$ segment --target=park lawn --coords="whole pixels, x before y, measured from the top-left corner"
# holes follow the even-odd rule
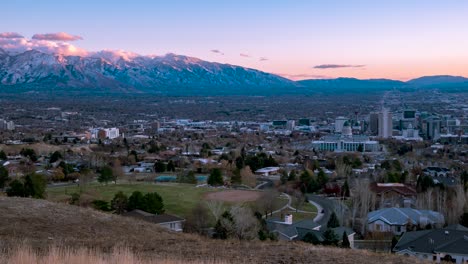
[[[211,192],[218,191],[217,189],[204,187],[195,187],[194,185],[184,184],[161,184],[145,183],[123,184],[115,184],[109,183],[108,185],[96,184],[89,184],[82,195],[92,199],[104,200],[110,202],[116,193],[120,191],[124,192],[129,197],[133,191],[140,191],[144,194],[150,192],[157,192],[163,199],[165,209],[167,213],[177,215],[183,217],[187,217],[195,206],[201,201],[206,193]],[[65,201],[70,198],[70,194],[79,192],[78,186],[67,186],[65,187],[55,187],[47,189],[47,199],[53,201]]]
[[[308,202],[305,202],[297,209],[309,212],[312,212],[317,213],[317,207],[312,204]]]

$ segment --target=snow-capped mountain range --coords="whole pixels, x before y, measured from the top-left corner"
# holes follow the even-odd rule
[[[18,54],[10,53],[0,49],[0,86],[34,85],[37,87],[41,85],[68,88],[102,88],[133,91],[156,92],[166,89],[177,89],[183,87],[221,88],[230,87],[230,89],[240,88],[271,87],[293,87],[297,85],[295,82],[279,76],[248,68],[232,65],[204,61],[196,58],[173,54],[152,57],[148,56],[140,56],[129,52],[118,57],[114,52],[103,51],[97,52],[90,56],[67,56],[56,54],[45,53],[35,50],[29,50]]]

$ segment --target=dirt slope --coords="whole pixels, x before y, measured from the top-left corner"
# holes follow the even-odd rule
[[[102,213],[94,210],[34,199],[0,197],[0,247],[7,248],[13,247],[24,241],[36,249],[43,250],[52,245],[67,246],[75,248],[79,247],[96,248],[107,252],[115,246],[127,246],[142,256],[150,258],[155,258],[159,257],[190,261],[209,260],[238,263],[304,263],[308,262],[323,263],[381,263],[415,263],[415,260],[387,254],[377,254],[363,251],[347,250],[312,246],[304,243],[272,242],[246,242],[213,240],[189,234],[173,233],[160,228],[153,224],[119,216]]]

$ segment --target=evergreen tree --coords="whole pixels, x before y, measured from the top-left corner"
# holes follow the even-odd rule
[[[345,180],[345,181],[342,188],[341,189],[341,196],[345,197],[349,197],[350,196],[350,192],[349,185],[347,180]]]
[[[149,213],[157,214],[161,214],[164,213],[164,206],[162,198],[158,193],[154,192],[152,193],[148,193],[144,195],[144,208],[143,210]]]
[[[327,224],[327,228],[335,228],[340,226],[340,224],[338,218],[335,213],[336,212],[332,212],[332,213],[329,220],[328,220]]]
[[[141,191],[134,191],[131,195],[128,200],[128,209],[129,211],[137,209],[143,210],[145,201],[144,196]]]
[[[154,168],[155,172],[159,173],[164,172],[166,171],[167,167],[165,163],[161,161],[157,161],[154,165]]]
[[[27,197],[37,198],[42,199],[45,197],[45,193],[46,185],[47,184],[46,180],[44,176],[37,174],[34,173],[26,175],[24,182],[24,196]]]
[[[128,206],[128,197],[121,191],[117,192],[111,202],[111,207],[117,214],[121,214],[125,212],[127,210]]]
[[[295,170],[292,170],[289,174],[288,181],[295,181],[296,179],[296,174]]]
[[[209,185],[216,186],[223,185],[224,183],[224,182],[221,170],[217,168],[216,168],[212,170],[208,178],[207,184],[208,183]]]
[[[17,197],[25,197],[24,186],[24,185],[20,180],[16,179],[10,183],[8,188],[6,192],[7,192],[7,196],[12,197],[16,196]]]
[[[9,180],[9,173],[7,169],[5,167],[1,166],[0,167],[0,189],[4,188],[6,184]]]
[[[339,239],[335,232],[331,229],[327,229],[323,234],[324,239],[323,244],[326,245],[333,245],[337,246],[339,241]]]
[[[2,150],[0,150],[0,160],[7,160],[7,156],[5,152]]]
[[[350,248],[350,242],[348,238],[348,236],[345,230],[343,233],[342,240],[342,242],[341,247],[344,248]]]
[[[303,237],[302,241],[316,245],[320,244],[320,241],[314,233],[310,232],[309,232]]]
[[[172,160],[170,160],[167,165],[167,171],[174,172],[175,172],[176,167],[175,166]]]
[[[398,240],[396,236],[394,236],[392,237],[391,246],[392,251],[393,249],[396,245],[398,242]]]
[[[108,166],[106,166],[101,169],[101,172],[98,178],[98,182],[107,184],[110,181],[114,180],[115,177],[114,177],[112,168]]]
[[[56,152],[53,152],[51,156],[49,161],[50,163],[54,163],[54,162],[58,161],[58,160],[63,158],[60,152],[58,151],[54,151]]]
[[[317,184],[321,187],[319,188],[323,188],[328,181],[328,178],[325,173],[322,169],[319,169],[319,171],[317,177]]]

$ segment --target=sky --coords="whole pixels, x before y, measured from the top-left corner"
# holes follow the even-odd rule
[[[122,50],[144,55],[161,55],[172,53],[196,57],[205,60],[239,65],[277,74],[292,79],[333,78],[337,77],[382,78],[405,80],[421,76],[446,74],[468,76],[468,1],[464,0],[411,0],[384,0],[380,1],[330,0],[325,1],[305,0],[172,0],[168,1],[156,0],[92,0],[7,0],[2,2],[0,14],[0,48],[13,49],[20,47],[29,49],[41,47],[47,50],[68,54],[84,55],[102,50]],[[14,33],[25,38],[16,38]]]

